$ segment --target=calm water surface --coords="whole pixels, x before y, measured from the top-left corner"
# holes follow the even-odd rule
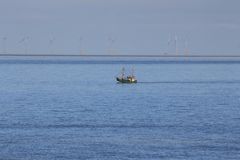
[[[51,61],[37,59],[24,61],[18,58],[7,60],[3,58],[0,61],[0,159],[22,160],[31,159],[41,160],[66,159],[90,159],[95,160],[102,159],[106,160],[119,159],[144,159],[148,160],[159,159],[168,159],[177,160],[181,159],[212,160],[240,159],[240,63],[223,62],[219,63],[192,62],[188,63],[184,61],[178,63],[168,62],[142,61],[138,62],[124,61],[112,62],[80,61],[57,60]],[[130,70],[134,65],[139,84],[117,84],[114,78],[120,71],[122,66]]]

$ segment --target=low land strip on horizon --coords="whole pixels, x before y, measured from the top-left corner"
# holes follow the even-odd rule
[[[193,57],[191,58],[198,57],[209,57],[218,58],[230,57],[228,58],[235,57],[240,57],[240,55],[232,54],[229,55],[225,54],[217,55],[209,54],[205,54],[199,55],[201,54],[182,55],[170,54],[166,55],[156,54],[148,54],[150,55],[144,54],[130,54],[126,55],[122,54],[88,54],[89,55],[83,54],[0,54],[0,56],[64,56],[68,57],[66,56],[72,57],[70,56],[87,57],[160,57],[164,58],[187,57]]]

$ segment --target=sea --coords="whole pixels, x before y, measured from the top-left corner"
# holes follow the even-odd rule
[[[160,160],[240,160],[240,59],[234,58],[210,59],[212,58],[188,58],[124,57],[105,57],[49,56],[0,56],[0,160]],[[121,71],[123,66],[127,74],[131,74],[133,67],[138,81],[138,84],[118,84],[115,79]]]

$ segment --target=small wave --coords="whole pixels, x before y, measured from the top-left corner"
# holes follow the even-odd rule
[[[151,81],[147,82],[148,81],[144,82],[143,80],[143,82],[139,82],[137,83],[144,84],[240,84],[240,81],[226,81],[222,80],[224,81],[153,81],[149,82]]]
[[[135,129],[146,128],[150,129],[159,128],[168,128],[177,127],[174,125],[156,125],[138,124],[131,124],[127,125],[121,124],[68,124],[60,124],[52,125],[54,124],[46,125],[38,125],[24,124],[20,124],[18,125],[0,125],[0,128],[3,129],[57,129],[74,128],[92,129],[103,129],[112,128],[123,129],[121,128],[128,129]]]

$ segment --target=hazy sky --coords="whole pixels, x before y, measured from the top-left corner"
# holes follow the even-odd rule
[[[26,48],[28,53],[78,54],[81,48],[87,53],[99,53],[104,54],[111,48],[120,54],[132,54],[137,53],[156,54],[166,52],[174,52],[174,40],[175,34],[178,38],[178,42],[179,52],[184,52],[185,44],[188,43],[189,49],[192,54],[240,54],[240,0],[0,0],[0,23],[1,53],[5,50],[9,53],[24,53]],[[109,39],[114,39],[112,45]],[[7,36],[7,39],[2,38]],[[167,43],[171,40],[170,44]]]

